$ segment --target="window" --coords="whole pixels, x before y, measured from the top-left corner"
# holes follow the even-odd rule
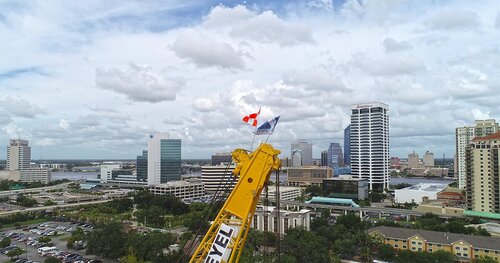
[[[428,251],[431,252],[434,250],[431,248],[429,248]]]
[[[400,246],[398,244],[394,244],[394,247],[397,248]]]
[[[468,254],[466,253],[463,254],[464,257],[468,257]]]
[[[422,245],[422,242],[418,242],[418,245]]]
[[[416,242],[414,241],[412,241],[412,244],[416,244]]]
[[[411,248],[412,251],[416,251],[416,248],[414,247]]]
[[[459,252],[456,253],[457,256],[461,256],[461,253]]]
[[[456,250],[460,250],[460,247],[456,246],[455,249]]]
[[[405,245],[403,245],[402,248],[405,249],[408,247]]]

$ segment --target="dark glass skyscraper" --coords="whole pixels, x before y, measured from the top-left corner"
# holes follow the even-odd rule
[[[334,169],[339,167],[343,165],[343,156],[342,149],[339,143],[331,143],[328,150],[328,166],[332,167]]]
[[[350,152],[350,134],[351,124],[344,129],[344,162],[346,165],[350,165],[351,161],[350,154],[351,150]]]
[[[160,181],[161,183],[165,183],[169,181],[181,180],[181,139],[162,139],[160,143],[160,160],[161,164]]]
[[[147,182],[148,162],[147,160],[148,152],[147,150],[143,150],[142,155],[137,156],[136,168],[137,174],[137,181],[143,182]]]

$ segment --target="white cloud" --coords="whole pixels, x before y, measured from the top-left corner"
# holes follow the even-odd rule
[[[461,30],[465,29],[474,28],[478,26],[480,22],[478,14],[476,12],[456,9],[443,9],[445,10],[440,10],[433,15],[427,19],[425,23],[429,28],[439,30]]]
[[[230,44],[222,42],[222,43],[217,42],[193,30],[188,30],[181,35],[173,44],[171,48],[179,57],[187,59],[200,67],[211,67],[213,66],[228,69],[245,69],[245,64],[242,58],[242,53],[235,50]]]
[[[303,86],[309,89],[318,90],[336,90],[346,92],[350,91],[345,85],[345,84],[338,76],[334,76],[333,71],[335,71],[323,65],[321,65],[308,69],[299,71],[295,70],[288,72],[284,73],[283,79],[285,84]]]
[[[214,27],[223,27],[233,25],[237,23],[241,22],[255,16],[255,13],[251,11],[245,6],[241,5],[237,5],[232,8],[228,8],[222,5],[218,5],[212,9],[208,15],[204,18],[203,25],[204,26],[209,28]]]
[[[413,74],[425,70],[425,66],[422,60],[412,55],[392,54],[387,54],[387,55],[375,58],[368,57],[367,55],[360,53],[354,55],[353,60],[353,65],[358,67],[363,70],[375,76],[392,76],[396,75]]]
[[[195,98],[193,105],[195,108],[196,109],[200,111],[207,112],[213,111],[217,105],[217,104],[210,99],[208,98],[197,98],[196,100]]]
[[[11,114],[16,117],[35,118],[37,115],[44,114],[44,110],[43,110],[37,105],[23,98],[19,97],[15,97],[7,95],[0,98],[0,108],[3,108],[7,112]]]
[[[398,41],[392,38],[385,38],[383,42],[383,45],[386,52],[391,52],[400,51],[409,50],[412,48],[408,41]]]
[[[106,69],[100,68],[95,69],[95,81],[98,87],[120,93],[126,95],[131,101],[152,102],[171,101],[176,99],[176,94],[184,85],[183,81],[179,79],[176,80],[167,78],[153,71],[152,67],[148,66],[141,66],[133,64],[130,64],[126,71],[115,68]]]

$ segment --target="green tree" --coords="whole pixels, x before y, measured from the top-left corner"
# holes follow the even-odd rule
[[[93,254],[102,256],[106,258],[115,259],[120,258],[126,254],[127,250],[125,246],[127,241],[126,236],[124,232],[121,224],[117,222],[111,222],[101,226],[101,228],[95,230],[90,233],[88,237],[88,243],[87,254]]]
[[[303,228],[299,227],[300,228],[293,228],[288,230],[286,235],[282,242],[282,251],[284,255],[288,255],[293,256],[296,262],[322,262],[326,263],[331,261],[330,260],[328,251],[328,247],[324,245],[328,242],[324,238],[314,233],[315,232],[308,231]]]
[[[157,206],[150,206],[152,207],[138,211],[137,214],[138,221],[143,223],[147,225],[152,225],[156,227],[160,227],[164,225],[165,221],[164,219],[165,211],[161,208]]]
[[[497,263],[497,261],[491,257],[487,256],[480,256],[480,257],[472,261],[475,263]]]
[[[321,187],[316,185],[309,185],[305,188],[304,193],[305,194],[311,197],[316,196],[323,196],[323,191]]]
[[[453,263],[455,262],[455,258],[454,255],[446,251],[442,250],[438,250],[429,254],[429,258],[428,262],[445,263]]]
[[[38,237],[38,241],[43,244],[46,244],[51,242],[53,240],[49,237],[47,236],[43,236],[39,238]]]
[[[9,246],[11,243],[11,238],[7,237],[4,237],[0,242],[0,248],[3,248]]]
[[[388,245],[380,245],[377,252],[378,257],[383,260],[386,261],[392,262],[396,256],[396,252],[392,246]]]
[[[55,257],[53,257],[51,256],[44,260],[44,263],[61,263],[63,262],[59,259]]]
[[[51,200],[46,200],[48,201],[44,202],[44,206],[52,206],[58,204],[56,203],[55,202]]]
[[[168,248],[168,247],[176,242],[177,237],[170,233],[162,233],[158,231],[153,231],[145,234],[133,233],[129,234],[127,244],[127,246],[130,250],[139,260],[156,262],[160,262],[163,255],[163,250]]]
[[[17,258],[18,257],[24,253],[24,250],[20,248],[16,247],[16,248],[10,250],[6,255],[11,258],[11,260],[15,257]]]

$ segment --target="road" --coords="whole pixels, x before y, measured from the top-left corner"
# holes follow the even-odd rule
[[[0,198],[13,196],[21,194],[32,193],[45,192],[43,191],[58,189],[67,189],[69,185],[70,184],[74,182],[67,182],[69,183],[64,183],[56,185],[43,187],[38,188],[34,188],[15,190],[1,191],[0,194]]]
[[[282,200],[279,202],[283,205],[290,205],[303,207],[316,208],[322,208],[339,210],[346,211],[360,212],[358,211],[367,212],[387,213],[389,214],[410,215],[421,216],[427,213],[427,212],[416,211],[412,210],[392,208],[378,207],[362,207],[356,208],[344,206],[340,206],[320,204],[308,204],[300,202],[292,201],[286,201]],[[445,217],[459,217],[461,216],[448,215]]]
[[[107,200],[102,200],[86,202],[75,203],[58,205],[50,206],[36,207],[10,211],[0,212],[0,216],[5,216],[10,214],[21,213],[37,211],[51,211],[56,208],[63,208],[77,206],[91,204],[95,204],[108,202],[114,200],[112,199],[105,199]]]

